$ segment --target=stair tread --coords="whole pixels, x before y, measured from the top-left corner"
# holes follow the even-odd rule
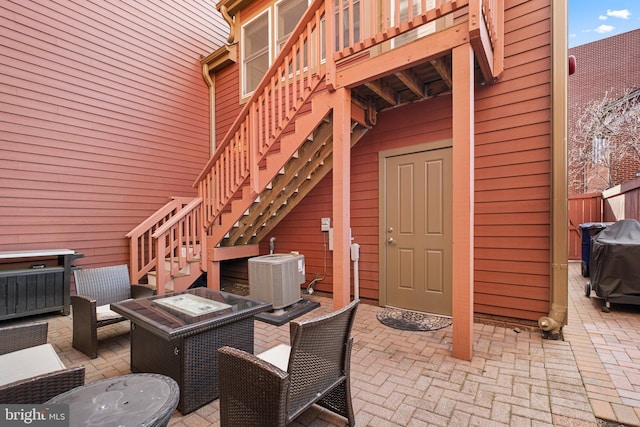
[[[200,262],[201,258],[199,256],[185,261],[188,263],[195,263]],[[173,262],[175,263],[179,262],[179,259],[177,258],[175,258]],[[165,258],[166,261],[170,261],[170,258]]]

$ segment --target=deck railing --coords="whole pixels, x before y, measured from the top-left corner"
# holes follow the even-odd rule
[[[469,31],[472,44],[476,53],[477,60],[483,74],[487,80],[493,80],[502,73],[504,66],[503,62],[504,50],[504,0],[474,0],[469,2],[469,12],[470,18]]]
[[[498,16],[500,3],[503,3],[496,0],[482,0],[481,8],[482,16],[485,22],[490,41],[493,49],[496,47],[498,40],[498,31],[499,27]]]
[[[195,183],[203,200],[204,227],[210,227],[240,187],[249,179],[252,194],[258,194],[267,183],[258,182],[258,169],[262,160],[290,123],[324,77],[322,63],[321,22],[324,16],[324,0],[315,0],[309,8],[278,55],[267,73],[262,79],[249,100]]]
[[[334,18],[333,23],[334,27],[341,30],[335,33],[335,50],[334,59],[338,60],[347,56],[354,54],[419,27],[435,21],[440,18],[461,9],[469,4],[469,0],[450,1],[442,0],[398,0],[376,1],[355,0],[327,0],[333,7]],[[342,2],[342,7],[338,7],[340,1]]]

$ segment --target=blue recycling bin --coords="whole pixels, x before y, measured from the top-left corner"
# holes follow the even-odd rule
[[[581,261],[581,271],[583,277],[589,277],[590,256],[591,248],[591,242],[592,238],[605,228],[614,223],[612,222],[587,222],[579,225],[582,234]]]

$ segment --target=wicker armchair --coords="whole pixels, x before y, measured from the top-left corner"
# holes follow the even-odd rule
[[[41,404],[57,395],[84,384],[85,368],[81,367],[66,368],[61,362],[52,346],[47,344],[48,322],[38,322],[34,323],[0,328],[0,404]]]
[[[131,298],[145,297],[154,295],[156,289],[143,285],[130,284],[128,265],[117,265],[113,266],[74,271],[76,294],[71,296],[73,327],[73,347],[82,352],[93,359],[97,357],[97,328],[126,320],[122,316],[110,310],[109,304],[122,301]]]
[[[350,380],[350,362],[352,343],[351,330],[359,301],[355,301],[338,311],[312,320],[290,323],[291,346],[277,346],[257,356],[231,347],[224,347],[219,350],[220,394],[220,414],[221,426],[247,427],[252,426],[286,426],[312,405],[317,404],[346,418],[349,426],[356,425],[351,399]]]

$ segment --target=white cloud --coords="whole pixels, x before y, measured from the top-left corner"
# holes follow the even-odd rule
[[[631,14],[631,13],[628,9],[616,10],[609,10],[611,9],[607,10],[607,16],[609,16],[624,19],[628,19]]]
[[[598,19],[601,20],[607,20],[608,17],[604,15],[599,15]]]
[[[604,25],[601,25],[595,29],[594,30],[596,33],[603,34],[607,33],[612,31],[615,27],[608,25],[602,24]]]

